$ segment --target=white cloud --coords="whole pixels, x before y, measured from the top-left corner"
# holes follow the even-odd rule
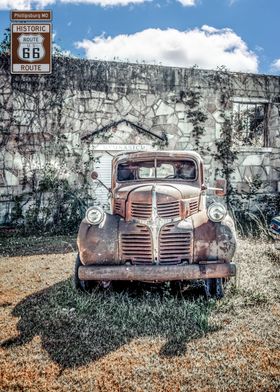
[[[51,5],[55,3],[76,4],[87,4],[98,5],[102,7],[125,6],[134,4],[138,4],[146,2],[151,2],[154,0],[0,0],[0,10],[4,10],[13,9],[23,10],[35,8],[43,8],[47,6]],[[176,0],[184,6],[195,6],[199,0]]]
[[[103,7],[112,6],[125,6],[133,4],[139,4],[148,1],[153,1],[151,0],[0,0],[0,10],[6,10],[13,9],[24,10],[37,8],[43,8],[47,6],[51,5],[55,3],[65,3],[71,4],[69,3],[78,4],[87,4],[98,5]]]
[[[178,1],[184,6],[195,6],[198,2],[198,0],[176,0]]]
[[[195,6],[197,4],[198,0],[176,0],[178,1],[184,6]]]
[[[233,71],[258,72],[258,62],[257,55],[253,52],[249,50],[246,44],[235,32],[230,29],[216,29],[209,26],[205,25],[199,28],[187,31],[179,31],[175,29],[170,29],[164,30],[151,28],[129,35],[122,34],[115,37],[108,37],[102,36],[96,37],[92,40],[85,39],[76,43],[76,48],[84,48],[86,57],[90,59],[95,59],[112,60],[117,59],[121,61],[156,63],[170,66],[189,67],[196,65],[205,69],[215,69],[219,66],[224,66]]]
[[[70,3],[79,4],[77,3],[84,4],[89,4],[98,5],[103,7],[112,6],[126,6],[132,4],[137,4],[145,2],[151,0],[59,0],[63,3]]]
[[[23,10],[27,9],[31,7],[31,1],[29,0],[0,0],[0,8],[1,10],[12,9],[18,9]]]
[[[280,71],[280,59],[277,59],[273,61],[271,65],[271,70],[274,71]]]
[[[56,2],[56,0],[0,0],[0,10],[8,10],[12,9],[19,10],[29,10],[33,8],[43,8]]]

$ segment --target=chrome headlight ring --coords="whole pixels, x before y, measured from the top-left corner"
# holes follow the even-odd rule
[[[99,206],[95,206],[87,209],[85,216],[86,219],[89,224],[94,225],[98,225],[104,220],[105,214],[102,208],[98,207]]]
[[[221,222],[224,218],[226,216],[227,212],[226,208],[220,203],[212,203],[208,208],[207,213],[210,220],[214,222]]]

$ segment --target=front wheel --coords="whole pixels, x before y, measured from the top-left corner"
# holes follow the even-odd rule
[[[215,298],[219,299],[223,298],[224,294],[224,291],[223,278],[209,278],[204,281],[205,294],[207,299],[214,297]]]
[[[82,265],[79,254],[77,254],[74,270],[74,284],[76,289],[83,291],[90,291],[93,287],[93,285],[91,281],[89,281],[81,280],[78,275],[78,271],[80,266],[82,266]]]
[[[90,292],[94,289],[96,289],[100,288],[106,290],[110,289],[111,285],[111,282],[91,281],[81,280],[78,275],[78,273],[79,267],[83,265],[81,262],[79,254],[77,254],[74,270],[74,285],[76,289],[86,292]]]

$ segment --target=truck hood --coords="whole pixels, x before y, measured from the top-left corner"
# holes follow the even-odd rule
[[[137,199],[139,201],[151,201],[153,188],[156,191],[157,197],[160,201],[165,202],[184,199],[194,198],[199,196],[201,192],[200,187],[186,184],[174,184],[159,182],[135,184],[121,186],[114,191],[114,197],[118,199],[128,199],[128,197],[132,197],[133,192],[133,199]]]

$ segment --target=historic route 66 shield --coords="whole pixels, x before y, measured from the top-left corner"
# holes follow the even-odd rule
[[[24,61],[33,62],[41,60],[45,55],[45,50],[43,44],[44,38],[42,35],[38,34],[31,34],[29,35],[23,34],[18,37],[19,45],[17,52],[19,58]]]

